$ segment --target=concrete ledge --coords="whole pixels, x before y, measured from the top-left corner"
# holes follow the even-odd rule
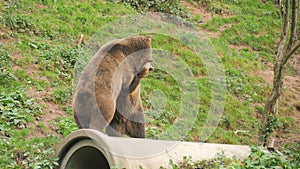
[[[184,156],[191,156],[196,160],[205,160],[214,158],[217,153],[224,152],[226,156],[230,157],[235,156],[242,159],[246,157],[250,154],[250,146],[205,143],[185,142],[176,141],[154,140],[147,139],[129,138],[110,137],[97,130],[87,129],[82,129],[74,132],[67,136],[57,148],[57,154],[60,159],[60,169],[69,169],[73,168],[80,169],[108,169],[116,166],[120,168],[134,169],[140,166],[146,169],[157,169],[162,166],[167,168],[169,160],[171,159],[176,163],[181,162]]]

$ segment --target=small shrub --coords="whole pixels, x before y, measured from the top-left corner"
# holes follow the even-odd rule
[[[74,121],[73,116],[69,116],[71,117],[62,117],[57,119],[56,125],[58,128],[58,132],[62,134],[62,135],[66,137],[69,134],[74,131],[78,129],[78,128]]]
[[[12,30],[15,30],[19,32],[28,32],[35,29],[34,24],[34,23],[31,17],[26,16],[14,15],[6,15],[2,20],[3,24],[8,27]]]
[[[112,2],[117,3],[124,3],[124,4],[132,7],[138,11],[142,13],[147,12],[162,12],[180,16],[185,18],[189,16],[190,15],[188,11],[180,5],[180,1],[178,0],[157,0],[153,1],[143,0],[111,0]]]
[[[163,132],[161,130],[156,127],[148,127],[146,130],[146,137],[149,138],[155,139],[159,138],[159,135]]]
[[[7,169],[13,168],[16,169],[55,169],[58,165],[58,159],[55,155],[55,150],[49,146],[53,146],[58,143],[58,138],[53,136],[47,136],[43,138],[23,139],[28,135],[28,131],[24,133],[24,131],[14,131],[14,137],[8,137],[0,140],[0,168]]]
[[[289,169],[290,168],[289,163],[289,159],[288,161],[287,156],[281,155],[275,152],[269,152],[265,151],[262,147],[251,147],[251,153],[244,161],[244,165],[243,163],[244,168],[280,168],[278,167],[283,168]]]
[[[0,81],[0,90],[2,85],[4,88],[10,85],[14,80],[11,68],[11,57],[6,50],[2,49],[0,49]]]
[[[60,88],[56,90],[53,93],[54,99],[56,103],[63,104],[68,102],[72,99],[70,98],[71,94],[71,89],[69,88]]]
[[[50,71],[54,71],[63,74],[71,74],[73,70],[75,64],[79,54],[77,49],[75,46],[74,48],[70,47],[58,47],[56,48],[52,48],[49,50],[45,50],[38,60],[38,62],[42,65],[42,69]]]
[[[192,157],[188,156],[183,157],[183,161],[179,164],[175,164],[171,159],[169,163],[169,168],[174,169],[192,169],[196,168],[207,169],[217,169],[221,168],[226,169],[239,169],[243,168],[248,169],[260,168],[263,169],[271,168],[275,169],[279,168],[286,169],[295,169],[300,167],[300,152],[299,145],[291,145],[289,146],[285,146],[284,154],[280,154],[275,152],[267,152],[264,148],[260,147],[256,147],[252,146],[250,155],[243,160],[239,159],[235,157],[230,158],[226,156],[223,152],[216,155],[215,158],[209,160],[197,161],[192,160]],[[160,167],[161,169],[165,169],[164,167]]]
[[[22,88],[18,88],[14,90],[16,91],[10,92],[2,92],[0,95],[0,112],[1,118],[0,116],[1,121],[0,122],[4,124],[2,125],[7,125],[12,127],[15,126],[18,128],[25,128],[27,124],[26,123],[33,120],[35,117],[39,116],[42,112],[41,108],[37,106],[32,98],[28,98],[25,93],[25,92]]]

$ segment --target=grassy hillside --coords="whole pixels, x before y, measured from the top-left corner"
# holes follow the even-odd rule
[[[278,10],[272,1],[246,0],[225,1],[221,0],[203,1],[185,1],[181,4],[176,0],[173,6],[147,4],[141,9],[136,10],[130,6],[137,7],[128,3],[101,1],[91,2],[87,0],[77,1],[24,0],[20,1],[6,1],[0,2],[0,135],[0,168],[52,168],[57,165],[54,155],[54,148],[66,135],[77,129],[72,116],[72,85],[74,66],[79,56],[79,51],[90,38],[95,33],[103,26],[123,16],[148,11],[163,11],[178,14],[195,25],[208,36],[222,62],[225,74],[226,96],[225,109],[220,122],[213,134],[207,141],[217,143],[258,145],[258,134],[263,106],[266,97],[270,91],[270,80],[274,54],[280,31],[280,19]],[[180,110],[180,88],[172,76],[166,72],[158,69],[148,77],[143,79],[141,87],[142,97],[146,115],[155,115],[155,120],[147,122],[147,138],[156,138],[173,124]],[[188,48],[177,40],[163,35],[152,35],[152,46],[172,52],[186,62],[193,74],[199,90],[200,104],[199,111],[193,127],[184,139],[188,141],[200,141],[200,134],[210,108],[211,100],[211,86],[206,68],[201,60]],[[296,59],[296,63],[291,63],[288,69],[288,79],[284,95],[280,101],[278,135],[278,145],[285,143],[293,144],[300,141],[299,122],[300,92],[300,79],[297,70],[299,63]],[[162,111],[153,108],[155,103],[165,102],[166,108]],[[163,94],[165,98],[157,97]],[[299,58],[299,53],[295,58]]]

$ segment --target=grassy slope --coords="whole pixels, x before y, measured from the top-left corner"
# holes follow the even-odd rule
[[[256,130],[257,118],[260,119],[263,108],[264,99],[268,94],[270,90],[270,82],[266,83],[265,79],[271,79],[272,74],[265,76],[258,76],[259,72],[268,72],[272,71],[272,65],[274,61],[275,50],[280,32],[280,19],[278,10],[274,4],[268,2],[264,3],[257,1],[227,1],[223,2],[210,3],[209,7],[211,11],[220,14],[201,26],[209,32],[220,31],[220,36],[211,38],[220,55],[223,56],[223,62],[224,66],[230,68],[225,70],[231,77],[229,79],[238,84],[237,86],[233,85],[229,82],[229,87],[230,93],[235,95],[240,102],[251,108],[249,113],[253,112],[252,117],[257,116],[247,126],[248,130]],[[279,118],[278,137],[289,137],[289,133],[294,137],[290,141],[295,141],[299,140],[299,131],[297,127],[299,120],[295,106],[293,99],[299,99],[299,93],[295,93],[292,88],[299,90],[297,86],[297,80],[299,83],[299,76],[295,76],[295,71],[292,67],[288,67],[287,74],[295,79],[296,83],[290,84],[286,80],[285,85],[290,88],[286,90],[281,100],[279,112],[280,116]],[[241,121],[238,116],[234,115],[238,119],[231,119],[235,121]],[[250,131],[249,136],[255,136]]]
[[[1,61],[0,68],[0,111],[1,115],[0,124],[0,153],[0,168],[23,168],[38,167],[45,168],[55,165],[53,146],[64,136],[76,129],[72,116],[71,101],[71,88],[73,68],[78,56],[77,49],[81,47],[77,45],[80,35],[83,34],[85,41],[103,25],[123,15],[135,13],[135,11],[125,6],[102,1],[90,3],[86,0],[80,2],[74,1],[24,1],[13,4],[2,2],[0,9],[0,36],[1,44],[0,57]],[[269,69],[263,63],[272,63],[276,41],[279,31],[278,12],[273,5],[268,3],[264,4],[259,1],[212,1],[208,7],[215,14],[211,21],[197,26],[207,32],[218,32],[221,36],[211,36],[210,38],[222,60],[226,75],[227,97],[225,110],[221,122],[208,142],[239,144],[257,144],[260,115],[264,98],[268,94],[270,87],[262,78],[255,75],[257,70]],[[162,71],[158,70],[142,81],[142,95],[144,105],[148,113],[160,113],[158,119],[148,123],[147,136],[153,139],[157,136],[174,121],[179,110],[180,99],[178,97],[180,90],[171,76]],[[190,141],[199,141],[199,137],[211,100],[210,95],[211,93],[206,71],[201,61],[182,45],[176,41],[160,35],[154,35],[152,45],[171,51],[182,57],[191,68],[194,75],[201,78],[196,79],[200,91],[201,104],[196,123],[186,139]],[[166,97],[166,109],[162,112],[154,112],[149,101],[149,94],[155,89],[163,91]],[[284,130],[294,130],[293,119],[288,119],[283,111],[282,116],[281,121],[286,125]],[[202,19],[200,15],[192,15],[190,20],[196,24]]]
[[[62,136],[76,129],[71,115],[72,111],[71,107],[72,75],[74,65],[78,56],[78,42],[80,34],[84,34],[84,38],[87,39],[103,25],[122,15],[134,13],[133,10],[123,6],[102,1],[89,4],[87,0],[80,3],[76,1],[60,1],[56,2],[52,1],[28,1],[30,0],[16,3],[1,2],[1,22],[0,26],[1,52],[0,91],[1,95],[0,100],[0,110],[1,114],[0,125],[1,140],[0,143],[0,168],[49,168],[56,165],[56,160],[54,157],[54,147],[59,141]]]

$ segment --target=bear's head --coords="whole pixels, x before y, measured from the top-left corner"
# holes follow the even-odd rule
[[[123,51],[124,55],[128,56],[135,52],[141,51],[143,50],[147,50],[151,49],[151,37],[149,36],[132,36],[130,37],[124,38],[117,42],[116,46],[119,50]],[[150,54],[151,56],[151,53]]]
[[[143,77],[147,75],[151,71],[153,71],[153,67],[152,67],[151,63],[153,60],[151,54],[152,56],[151,45],[151,37],[149,36],[132,36],[120,40],[117,42],[114,48],[122,52],[125,56],[128,64],[132,66],[134,72],[132,73],[137,74],[141,77]]]

